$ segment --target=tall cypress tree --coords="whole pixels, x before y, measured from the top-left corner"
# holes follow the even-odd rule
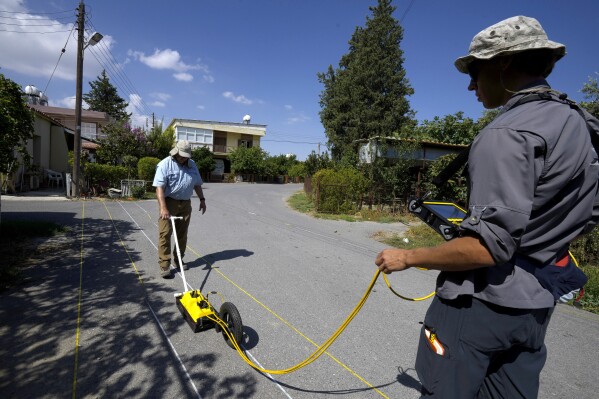
[[[118,95],[117,90],[110,82],[105,70],[103,70],[101,75],[97,77],[97,80],[89,82],[91,89],[89,93],[83,95],[83,98],[89,106],[89,110],[103,112],[105,112],[116,119],[118,121],[128,121],[131,115],[125,111],[128,104],[125,100]]]
[[[377,6],[369,8],[373,15],[366,18],[366,26],[356,28],[349,43],[349,52],[342,57],[336,70],[330,65],[326,73],[318,73],[318,79],[325,86],[320,96],[321,120],[330,145],[333,158],[338,160],[345,156],[356,157],[358,146],[355,140],[379,136],[398,135],[403,126],[414,126],[414,114],[406,97],[414,93],[403,68],[404,58],[400,45],[403,38],[403,29],[393,15],[395,7],[391,5],[391,0],[379,0]]]

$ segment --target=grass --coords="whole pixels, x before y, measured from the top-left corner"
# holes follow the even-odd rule
[[[581,266],[581,268],[588,278],[588,282],[585,286],[585,293],[580,302],[582,308],[589,311],[594,313],[599,314],[599,267],[595,266]]]
[[[411,226],[406,233],[402,236],[395,233],[390,236],[381,233],[377,238],[380,241],[390,246],[403,249],[409,249],[421,247],[431,247],[436,246],[444,242],[443,238],[427,225],[420,223],[418,223]]]
[[[3,261],[0,267],[0,292],[19,283],[22,277],[21,267],[31,252],[31,248],[36,238],[43,237],[49,237],[66,232],[65,228],[55,223],[44,221],[2,221],[0,225],[0,257]]]
[[[399,222],[406,223],[411,219],[402,214],[389,214],[391,213],[375,210],[370,210],[365,208],[353,214],[337,214],[316,212],[314,204],[310,198],[302,190],[293,194],[287,201],[290,207],[300,212],[305,213],[317,218],[328,220],[344,220],[349,222],[370,221],[381,223],[395,223]]]

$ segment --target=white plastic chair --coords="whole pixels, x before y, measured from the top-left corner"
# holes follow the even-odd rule
[[[61,173],[51,170],[47,169],[46,171],[48,176],[49,186],[52,187],[54,182],[56,183],[56,187],[63,186],[64,186],[63,178]]]

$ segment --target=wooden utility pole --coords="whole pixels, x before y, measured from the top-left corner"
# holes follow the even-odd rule
[[[82,101],[83,58],[84,44],[84,24],[85,6],[82,0],[81,0],[79,5],[77,22],[78,30],[77,57],[76,95],[75,114],[74,153],[72,180],[71,188],[73,197],[79,197],[80,193],[80,169],[81,147]]]

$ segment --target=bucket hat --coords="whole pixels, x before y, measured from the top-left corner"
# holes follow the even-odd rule
[[[190,143],[186,140],[181,140],[179,141],[178,141],[175,147],[170,151],[170,155],[174,157],[177,153],[178,154],[183,157],[187,158],[191,158],[191,147]]]
[[[530,50],[543,49],[549,49],[553,51],[556,61],[563,57],[566,53],[566,49],[565,45],[549,40],[546,33],[538,21],[534,18],[523,16],[515,16],[499,22],[485,29],[477,34],[472,40],[469,49],[468,55],[458,58],[454,63],[459,72],[468,73],[468,65],[475,60],[488,60],[501,55],[508,55]]]

